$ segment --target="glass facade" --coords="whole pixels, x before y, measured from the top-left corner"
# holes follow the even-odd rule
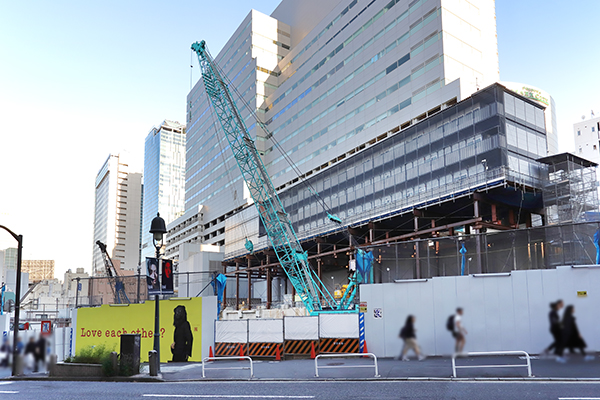
[[[164,121],[159,128],[153,128],[147,136],[145,142],[144,167],[143,211],[141,232],[142,240],[141,260],[151,257],[156,253],[149,230],[152,219],[159,213],[167,224],[183,214],[184,208],[185,184],[185,151],[186,141],[184,125],[170,121]]]
[[[347,226],[392,213],[399,213],[412,208],[445,200],[457,195],[500,182],[510,181],[540,188],[544,169],[534,160],[546,154],[546,148],[543,109],[534,103],[508,93],[500,85],[493,85],[478,92],[471,97],[377,143],[310,178],[308,182],[331,209]],[[300,237],[312,236],[337,228],[326,216],[318,201],[304,185],[300,184],[281,193],[281,198]]]

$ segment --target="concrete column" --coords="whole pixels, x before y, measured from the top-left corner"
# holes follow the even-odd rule
[[[236,310],[239,310],[239,282],[239,272],[238,274],[239,269],[239,265],[236,261],[236,275],[235,273],[236,279]]]
[[[482,265],[481,246],[481,238],[480,231],[479,229],[475,229],[476,239],[476,257],[477,273],[482,273],[483,271]],[[474,216],[476,217],[480,217],[480,213],[479,202],[480,201],[476,200],[474,202]]]
[[[272,280],[271,269],[272,268],[268,267],[266,272],[267,282],[267,304],[265,308],[270,309],[272,301]]]
[[[249,311],[251,308],[251,272],[249,271],[247,271],[247,291],[248,289],[247,296],[247,307]],[[249,263],[248,266],[249,268]]]

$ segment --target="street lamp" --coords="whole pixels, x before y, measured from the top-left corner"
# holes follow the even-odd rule
[[[160,216],[158,212],[157,215],[152,221],[149,233],[153,234],[153,243],[156,249],[156,258],[160,259],[160,250],[163,244],[163,235],[167,233],[165,221]],[[157,372],[160,372],[160,337],[159,314],[159,296],[158,292],[155,296],[155,316],[154,339],[154,350],[156,351],[157,359]],[[158,270],[157,274],[161,272]],[[160,267],[160,260],[159,264]]]
[[[16,281],[15,296],[15,313],[13,331],[13,353],[12,376],[16,375],[16,362],[19,355],[17,348],[19,325],[20,306],[21,286],[21,272],[23,239],[23,235],[17,235],[9,229],[4,226],[0,225],[0,227],[8,232],[18,242],[17,261]]]

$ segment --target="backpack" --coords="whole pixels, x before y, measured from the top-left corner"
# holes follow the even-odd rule
[[[405,339],[406,337],[406,326],[404,326],[400,331],[399,336],[400,338]]]
[[[450,315],[447,320],[446,325],[447,330],[452,331],[454,331],[454,315]]]

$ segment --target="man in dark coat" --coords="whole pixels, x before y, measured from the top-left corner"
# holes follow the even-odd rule
[[[192,347],[193,337],[190,325],[188,321],[185,306],[179,305],[174,310],[174,324],[175,328],[174,333],[174,341],[171,346],[171,351],[173,355],[172,362],[186,362],[192,353]]]
[[[34,337],[30,337],[29,341],[26,346],[25,349],[25,353],[24,353],[26,357],[31,357],[32,360],[34,360],[32,364],[31,362],[31,367],[33,367],[34,372],[37,372],[37,368],[36,355],[37,347],[36,342]],[[28,355],[31,354],[31,356]]]
[[[45,369],[46,346],[46,339],[42,336],[41,335],[36,343],[35,358],[35,371],[37,371],[39,367],[39,364],[41,364],[43,369],[44,367]]]

